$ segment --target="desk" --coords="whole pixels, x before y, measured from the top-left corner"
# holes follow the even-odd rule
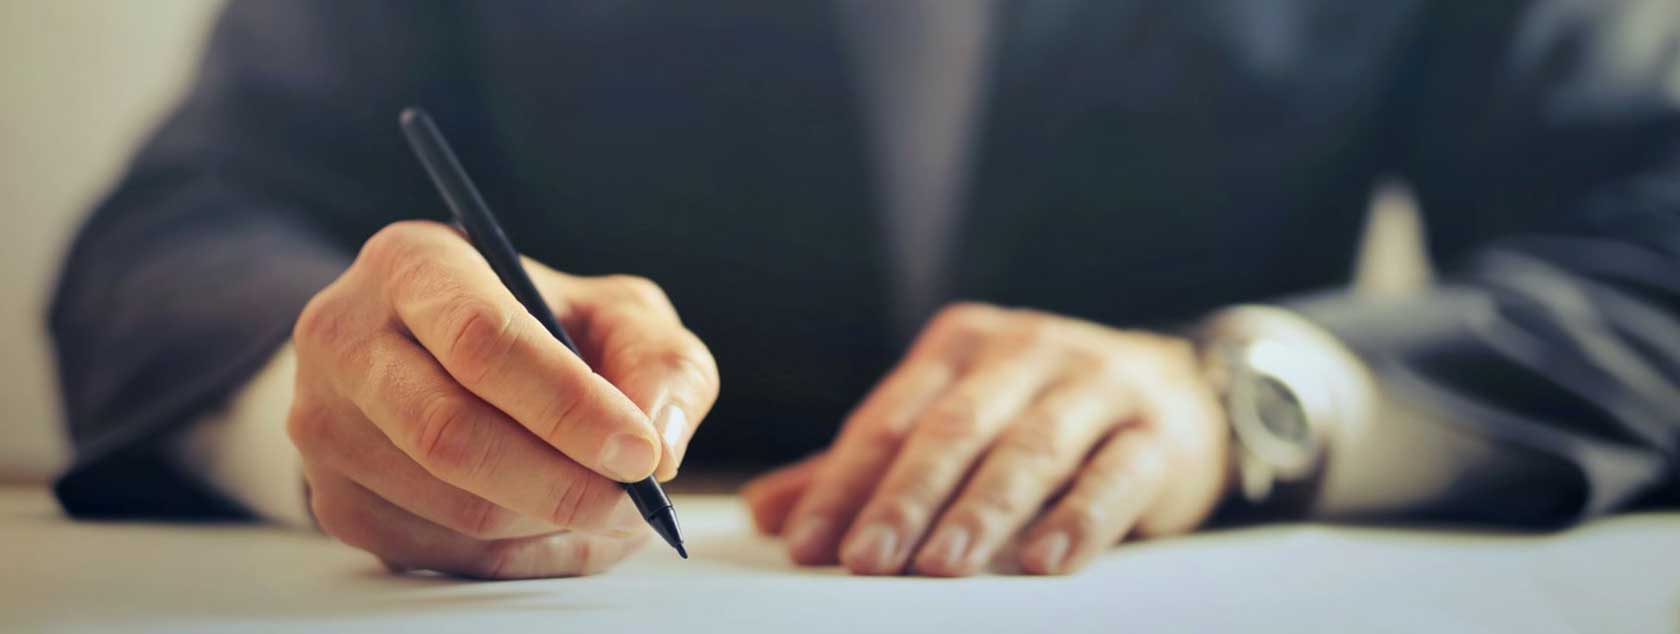
[[[68,522],[43,490],[0,488],[0,631],[419,631],[677,632],[940,632],[1355,631],[1680,632],[1680,513],[1616,517],[1561,534],[1523,535],[1296,525],[1227,531],[1118,548],[1080,575],[1062,578],[990,576],[959,580],[851,577],[833,569],[801,570],[789,566],[774,541],[754,535],[738,502],[727,496],[678,497],[694,558],[686,563],[653,546],[607,574],[586,578],[507,582],[467,582],[436,577],[386,575],[371,557],[317,535],[264,527]],[[642,594],[662,597],[660,608],[632,619]]]

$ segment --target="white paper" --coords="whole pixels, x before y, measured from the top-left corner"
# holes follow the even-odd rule
[[[607,574],[586,578],[484,583],[385,573],[370,556],[312,534],[268,528],[72,523],[61,518],[39,492],[0,496],[0,631],[144,631],[659,632],[674,634],[705,632],[1059,632],[1240,631],[1312,632],[1459,631],[1586,632],[1680,631],[1680,514],[1623,517],[1553,536],[1308,526],[1270,527],[1121,546],[1078,575],[1055,578],[992,575],[960,580],[852,577],[837,570],[792,567],[775,541],[753,534],[739,502],[726,496],[677,498],[693,559],[684,561],[656,542]]]

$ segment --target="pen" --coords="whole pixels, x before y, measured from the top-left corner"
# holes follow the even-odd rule
[[[557,339],[582,360],[582,356],[571,338],[560,325],[522,267],[517,252],[430,116],[419,107],[408,107],[400,115],[401,127],[410,145],[474,246],[489,263],[502,282],[528,311]],[[651,476],[639,482],[621,484],[640,513],[652,528],[686,560],[687,556],[673,506],[657,481]]]

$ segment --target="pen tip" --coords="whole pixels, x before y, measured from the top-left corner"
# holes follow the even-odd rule
[[[659,536],[685,559],[688,558],[681,532],[674,510],[668,506],[647,518],[650,525]]]

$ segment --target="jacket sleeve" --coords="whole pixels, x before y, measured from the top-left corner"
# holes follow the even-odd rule
[[[134,158],[126,174],[78,232],[61,274],[49,316],[75,461],[55,486],[61,503],[73,516],[242,516],[245,510],[212,494],[163,457],[162,445],[188,421],[220,404],[284,343],[302,304],[346,267],[360,242],[377,228],[400,217],[434,215],[439,204],[398,135],[395,114],[407,103],[424,103],[447,122],[470,125],[471,86],[464,84],[456,20],[428,2],[252,2],[236,0],[219,16],[191,91]]]
[[[1675,500],[1680,441],[1680,5],[1669,0],[1535,1],[1523,2],[1438,2],[1409,70],[1395,88],[1394,167],[1415,189],[1425,213],[1431,253],[1455,271],[1432,291],[1403,300],[1379,302],[1343,296],[1296,301],[1291,307],[1334,332],[1369,364],[1388,396],[1553,466],[1544,479],[1466,477],[1443,516],[1554,526],[1629,506]]]

